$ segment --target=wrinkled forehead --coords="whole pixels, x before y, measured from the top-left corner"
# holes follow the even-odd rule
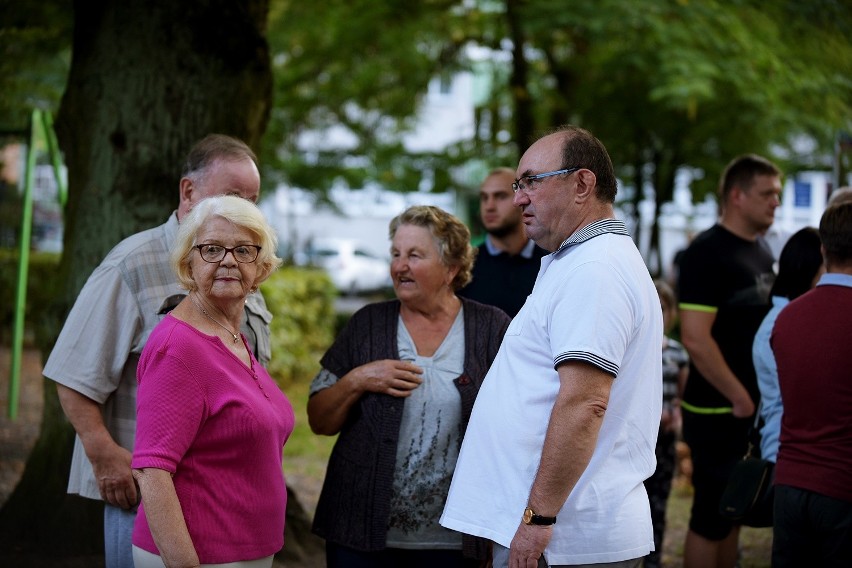
[[[205,197],[224,195],[235,195],[256,202],[260,189],[260,177],[256,166],[251,159],[247,158],[242,160],[236,160],[218,159],[211,164],[198,181],[199,188]]]

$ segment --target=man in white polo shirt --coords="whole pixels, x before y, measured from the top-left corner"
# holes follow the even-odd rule
[[[527,567],[572,565],[639,566],[643,557],[654,548],[648,498],[642,483],[655,469],[654,449],[661,409],[661,369],[662,313],[657,293],[642,259],[623,223],[613,216],[616,183],[612,163],[602,143],[585,130],[568,125],[534,143],[522,157],[517,172],[515,204],[522,208],[527,234],[551,254],[544,258],[533,292],[511,324],[476,401],[461,450],[441,524],[458,531],[490,539],[494,544],[494,567]]]

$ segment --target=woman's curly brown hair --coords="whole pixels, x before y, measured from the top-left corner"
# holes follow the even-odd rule
[[[398,228],[402,225],[411,225],[427,228],[433,236],[439,250],[441,260],[445,266],[458,266],[459,270],[451,284],[453,290],[458,290],[468,284],[472,278],[472,270],[477,250],[470,243],[470,231],[457,217],[435,206],[412,206],[396,217],[389,224],[389,238],[393,239]]]

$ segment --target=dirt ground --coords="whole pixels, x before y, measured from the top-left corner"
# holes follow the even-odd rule
[[[43,391],[40,355],[38,351],[29,349],[24,351],[21,368],[21,383],[19,397],[18,414],[15,420],[9,418],[8,407],[9,397],[10,351],[3,347],[0,351],[0,403],[2,407],[0,417],[0,504],[4,503],[22,475],[26,459],[38,436],[40,425],[43,403],[42,395]]]

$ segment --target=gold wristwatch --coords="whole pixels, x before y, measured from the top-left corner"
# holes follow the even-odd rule
[[[554,516],[550,517],[536,514],[532,508],[528,507],[524,511],[522,518],[523,523],[529,525],[547,526],[555,524],[557,518]]]

